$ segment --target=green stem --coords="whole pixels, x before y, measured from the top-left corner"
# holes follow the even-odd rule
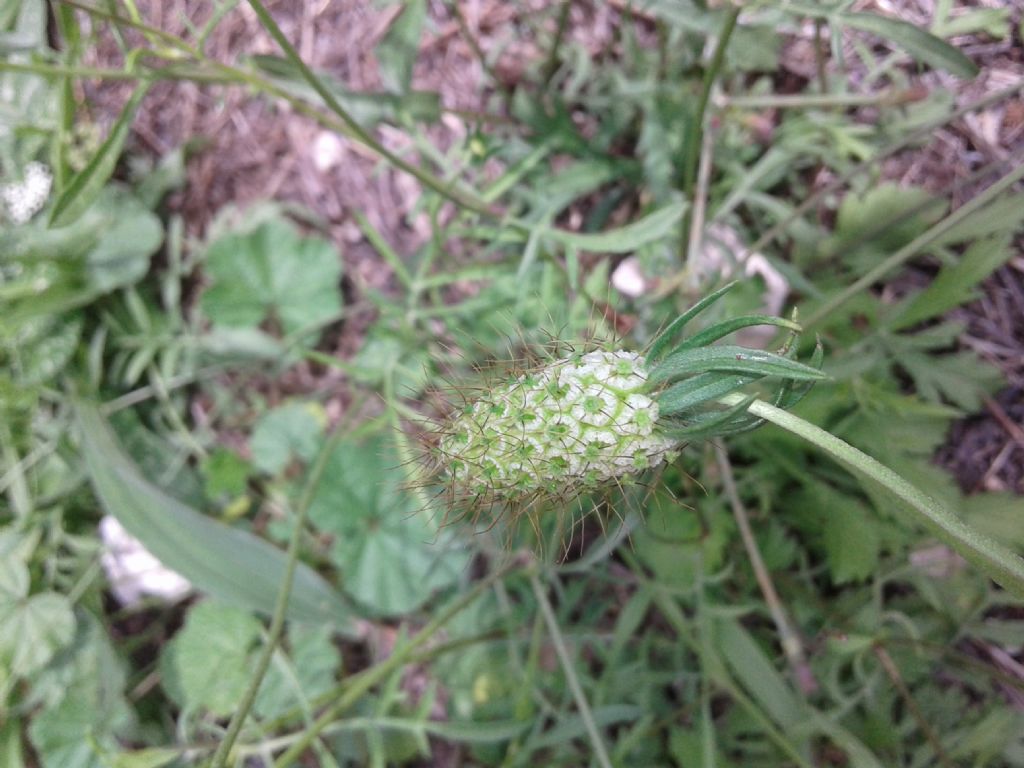
[[[797,690],[805,697],[817,690],[817,683],[805,656],[801,639],[790,623],[787,613],[762,556],[752,529],[746,509],[740,498],[727,450],[722,445],[716,445],[715,449],[724,489],[733,511],[752,568],[779,636],[780,644],[788,662]]]
[[[562,42],[567,26],[573,0],[562,0],[557,21],[556,31],[544,65],[542,69],[542,82],[545,87],[549,85],[558,69],[559,61],[559,54]]]
[[[596,760],[602,768],[611,768],[611,762],[583,690],[574,669],[573,661],[570,656],[550,602],[536,574],[531,574],[530,579],[532,589],[537,600],[543,617],[579,712],[580,716],[591,742]]]
[[[972,528],[934,499],[923,493],[893,471],[836,436],[790,413],[756,399],[749,407],[750,413],[783,428],[811,443],[854,472],[875,482],[907,504],[918,520],[935,535],[1017,597],[1024,597],[1024,559],[999,543]],[[733,394],[722,398],[720,402],[727,406],[733,406],[743,401],[743,395]]]
[[[445,4],[455,20],[461,34],[480,64],[484,72],[495,84],[499,88],[503,87],[500,79],[487,59],[486,55],[473,32],[460,8],[458,0],[449,0]]]
[[[724,62],[725,52],[736,25],[740,11],[740,7],[731,7],[728,11],[709,66],[705,69],[700,100],[689,126],[688,135],[684,137],[686,149],[683,177],[683,191],[685,199],[690,200],[697,180],[697,161],[702,141],[704,122],[712,88]],[[689,239],[689,225],[684,223],[682,238],[683,256],[685,260]]]
[[[304,79],[323,100],[327,107],[339,117],[353,137],[367,146],[398,169],[412,176],[437,193],[460,206],[484,215],[491,216],[493,212],[487,203],[475,196],[457,189],[425,170],[411,164],[388,149],[379,142],[350,115],[304,61],[276,23],[272,16],[260,0],[248,0],[263,26],[279,45],[286,57],[299,71]]]
[[[863,94],[851,93],[823,94],[780,94],[733,96],[716,99],[716,106],[722,109],[789,109],[836,108],[841,109],[860,106],[895,106],[905,104],[916,99],[916,94],[910,91],[888,89],[880,92]]]
[[[226,733],[212,759],[211,768],[223,768],[257,695],[283,631],[285,615],[297,565],[301,539],[307,512],[334,448],[343,433],[338,429],[322,448],[308,477],[296,509],[294,526],[287,554],[288,558],[284,578],[279,591],[267,639],[241,702],[231,719]]]
[[[818,308],[802,323],[805,329],[812,327],[827,317],[861,291],[867,288],[907,261],[922,250],[935,242],[967,218],[981,209],[1024,177],[1024,163],[1018,163],[1016,167],[982,192],[926,231],[871,270],[865,275],[831,298]]]
[[[284,768],[294,763],[318,737],[327,728],[347,709],[355,704],[361,697],[408,661],[420,647],[428,641],[461,611],[516,567],[515,563],[495,571],[476,585],[448,609],[438,616],[407,642],[394,650],[388,659],[364,671],[352,679],[352,684],[341,697],[318,717],[314,723],[307,728],[299,739],[274,762],[274,768]]]

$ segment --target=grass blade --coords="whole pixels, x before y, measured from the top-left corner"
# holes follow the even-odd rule
[[[659,209],[637,221],[616,229],[599,233],[577,233],[560,230],[552,230],[546,233],[550,238],[564,245],[596,253],[628,253],[667,235],[681,218],[686,208],[685,202],[678,202]]]
[[[93,202],[113,173],[130,130],[136,110],[151,86],[147,80],[138,85],[121,112],[109,135],[89,162],[79,173],[74,176],[55,202],[50,218],[50,227],[62,227],[71,224],[83,214]]]
[[[718,371],[759,376],[777,376],[798,380],[824,380],[828,376],[817,369],[771,352],[730,345],[695,349],[685,349],[672,354],[650,372],[648,382],[652,385],[688,374]]]
[[[978,68],[968,57],[956,48],[926,31],[910,23],[894,18],[868,13],[843,13],[836,19],[844,25],[874,34],[896,44],[914,58],[935,68],[942,69],[962,78],[972,78],[978,74]]]

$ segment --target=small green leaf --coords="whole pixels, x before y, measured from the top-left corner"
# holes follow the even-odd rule
[[[1019,230],[1024,219],[1024,193],[998,198],[980,208],[958,222],[935,241],[935,246],[948,246],[999,235],[1011,236]]]
[[[734,618],[718,618],[714,623],[714,646],[736,675],[737,680],[747,689],[770,717],[784,730],[795,729],[806,721],[808,710],[791,687],[777,670],[751,635]]]
[[[172,654],[171,661],[177,687],[184,699],[184,704],[191,708],[202,708],[217,716],[228,716],[235,710],[248,685],[252,663],[251,655],[261,632],[261,624],[246,611],[210,601],[202,601],[191,608],[184,626],[164,652]]]
[[[222,496],[237,497],[244,493],[251,469],[248,463],[237,454],[225,448],[216,448],[203,460],[200,469],[204,482],[204,488],[206,496],[212,499],[217,499]]]
[[[634,251],[643,246],[666,237],[675,227],[686,208],[686,203],[678,202],[666,206],[651,213],[637,221],[616,229],[595,234],[583,233],[574,233],[557,229],[550,229],[545,233],[548,238],[564,246],[595,253],[626,253]]]
[[[141,81],[125,105],[106,140],[84,168],[72,178],[55,203],[49,219],[52,227],[63,227],[77,220],[91,205],[113,173],[130,130],[136,110],[149,89],[151,81]]]
[[[75,620],[70,603],[65,596],[50,591],[28,596],[29,576],[27,566],[17,558],[7,557],[0,564],[0,662],[16,677],[28,676],[45,665],[57,651],[71,642],[75,628]]]
[[[833,583],[838,585],[866,580],[874,573],[878,565],[881,544],[877,525],[867,507],[858,503],[848,495],[823,490],[814,496],[818,502],[819,523],[821,527],[826,556]]]
[[[440,533],[427,524],[427,516],[435,513],[421,508],[419,502],[403,489],[400,463],[394,453],[380,438],[363,443],[349,440],[340,442],[333,451],[309,509],[310,519],[319,529],[336,535],[333,556],[340,568],[347,592],[374,613],[389,615],[405,613],[421,605],[437,590],[452,584],[462,574],[469,553],[456,547],[443,529]]]
[[[825,243],[825,254],[856,252],[859,248],[882,254],[900,248],[913,240],[941,218],[947,207],[947,201],[936,198],[925,190],[917,187],[902,187],[894,183],[882,183],[858,194],[849,194],[844,197],[837,214],[836,234]]]
[[[685,379],[672,385],[657,396],[660,417],[681,413],[723,396],[757,380],[757,376],[739,376],[720,373],[705,373]]]
[[[274,475],[284,470],[295,456],[305,462],[311,461],[316,455],[326,423],[326,415],[317,403],[290,403],[270,410],[263,415],[257,424],[250,441],[253,464],[262,471]]]
[[[111,763],[111,768],[161,768],[181,757],[183,751],[169,748],[151,748],[121,753],[113,757]]]
[[[324,239],[302,237],[289,222],[277,219],[265,222],[251,232],[229,234],[216,239],[206,251],[206,268],[212,284],[201,297],[202,308],[216,327],[256,327],[271,315],[280,323],[285,333],[290,334],[326,321],[341,310],[341,260],[332,245]]]
[[[956,48],[916,25],[890,17],[867,13],[850,12],[841,14],[837,18],[838,23],[878,35],[898,45],[914,58],[935,68],[942,69],[962,78],[972,78],[978,74],[978,68],[970,59]]]
[[[652,343],[646,357],[648,364],[654,363],[669,347],[674,338],[681,332],[687,323],[720,299],[738,285],[737,281],[733,281],[706,296],[682,314],[677,317],[662,331],[658,335]]]
[[[121,664],[101,624],[90,614],[79,611],[77,629],[72,646],[60,655],[33,680],[33,691],[45,704],[34,716],[27,731],[43,768],[109,768],[107,757],[118,749],[117,737],[131,722],[132,714],[124,698],[125,675]]]
[[[77,418],[86,466],[96,493],[107,512],[113,515],[165,565],[225,602],[269,615],[273,613],[276,596],[285,570],[285,554],[264,540],[242,530],[230,527],[200,513],[164,492],[141,476],[134,465],[121,450],[95,405],[78,403]],[[311,568],[300,563],[286,614],[294,620],[333,625],[349,631],[349,611],[339,595]],[[345,511],[347,505],[343,502],[336,507],[337,514]]]
[[[676,346],[675,350],[691,349],[706,346],[728,335],[744,328],[758,326],[774,326],[788,329],[795,332],[801,332],[801,326],[795,322],[774,316],[760,315],[754,315],[735,318],[718,323],[688,338]]]

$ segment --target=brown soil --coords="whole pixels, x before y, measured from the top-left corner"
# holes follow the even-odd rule
[[[363,236],[351,212],[359,210],[400,254],[412,252],[429,235],[429,224],[417,207],[419,192],[415,181],[386,167],[364,146],[326,130],[281,102],[254,96],[239,88],[176,82],[158,84],[146,98],[132,133],[137,148],[159,156],[192,139],[200,141],[188,164],[188,185],[169,202],[183,216],[190,236],[201,240],[214,214],[223,207],[271,199],[298,203],[311,211],[343,252],[347,284],[357,297],[366,288],[388,293],[393,276]],[[541,0],[502,3],[497,0],[462,0],[460,20],[444,0],[431,0],[426,34],[414,74],[414,88],[439,92],[446,115],[428,134],[442,150],[465,140],[472,129],[467,112],[500,114],[502,107],[501,89],[518,82],[526,69],[542,66],[543,53],[533,41],[538,24],[553,30],[559,4]],[[1024,258],[1021,254],[984,283],[984,298],[954,313],[967,324],[962,343],[1003,368],[1009,386],[989,402],[985,410],[957,424],[937,459],[954,473],[965,490],[1006,489],[1024,493],[1024,303]],[[306,62],[358,90],[379,90],[382,84],[373,49],[395,21],[395,8],[364,0],[325,0],[301,3],[279,0],[267,5]],[[980,167],[994,161],[1009,165],[1024,149],[1024,96],[1019,95],[936,131],[924,146],[894,157],[883,166],[884,176],[943,192]],[[980,77],[965,83],[934,71],[914,78],[911,86],[929,91],[949,90],[960,104],[1024,79],[1024,45],[1019,38],[1020,9],[1011,18],[1015,37],[997,43],[980,36],[953,40],[983,68]],[[206,44],[208,55],[232,65],[253,54],[280,53],[244,2],[217,25]],[[625,3],[573,3],[568,34],[597,57],[612,47]],[[139,11],[152,26],[185,37],[209,19],[211,5],[203,0],[138,0]],[[83,81],[82,90],[97,123],[110,124],[132,88],[125,82]],[[814,77],[813,33],[795,36],[785,47],[780,70],[810,79]],[[934,9],[932,0],[864,0],[856,8],[897,14],[911,23],[927,24]],[[340,373],[299,365],[280,386],[286,391],[322,391],[337,383]],[[328,336],[330,352],[347,358],[357,350],[372,314],[354,314],[341,331]],[[93,54],[96,66],[120,66],[122,53],[111,36]],[[404,133],[381,125],[376,136],[395,152],[411,150]],[[1000,7],[998,0],[953,4]],[[957,204],[973,195],[977,188],[965,188]]]

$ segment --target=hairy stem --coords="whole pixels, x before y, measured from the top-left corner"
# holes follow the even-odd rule
[[[783,428],[814,445],[858,475],[870,479],[905,503],[915,514],[916,518],[938,538],[951,547],[1006,589],[1019,597],[1024,597],[1024,559],[1007,548],[971,527],[937,501],[920,491],[900,476],[863,452],[828,432],[790,413],[756,399],[749,407],[749,413]],[[731,394],[719,400],[723,405],[734,406],[743,401],[743,395]]]

